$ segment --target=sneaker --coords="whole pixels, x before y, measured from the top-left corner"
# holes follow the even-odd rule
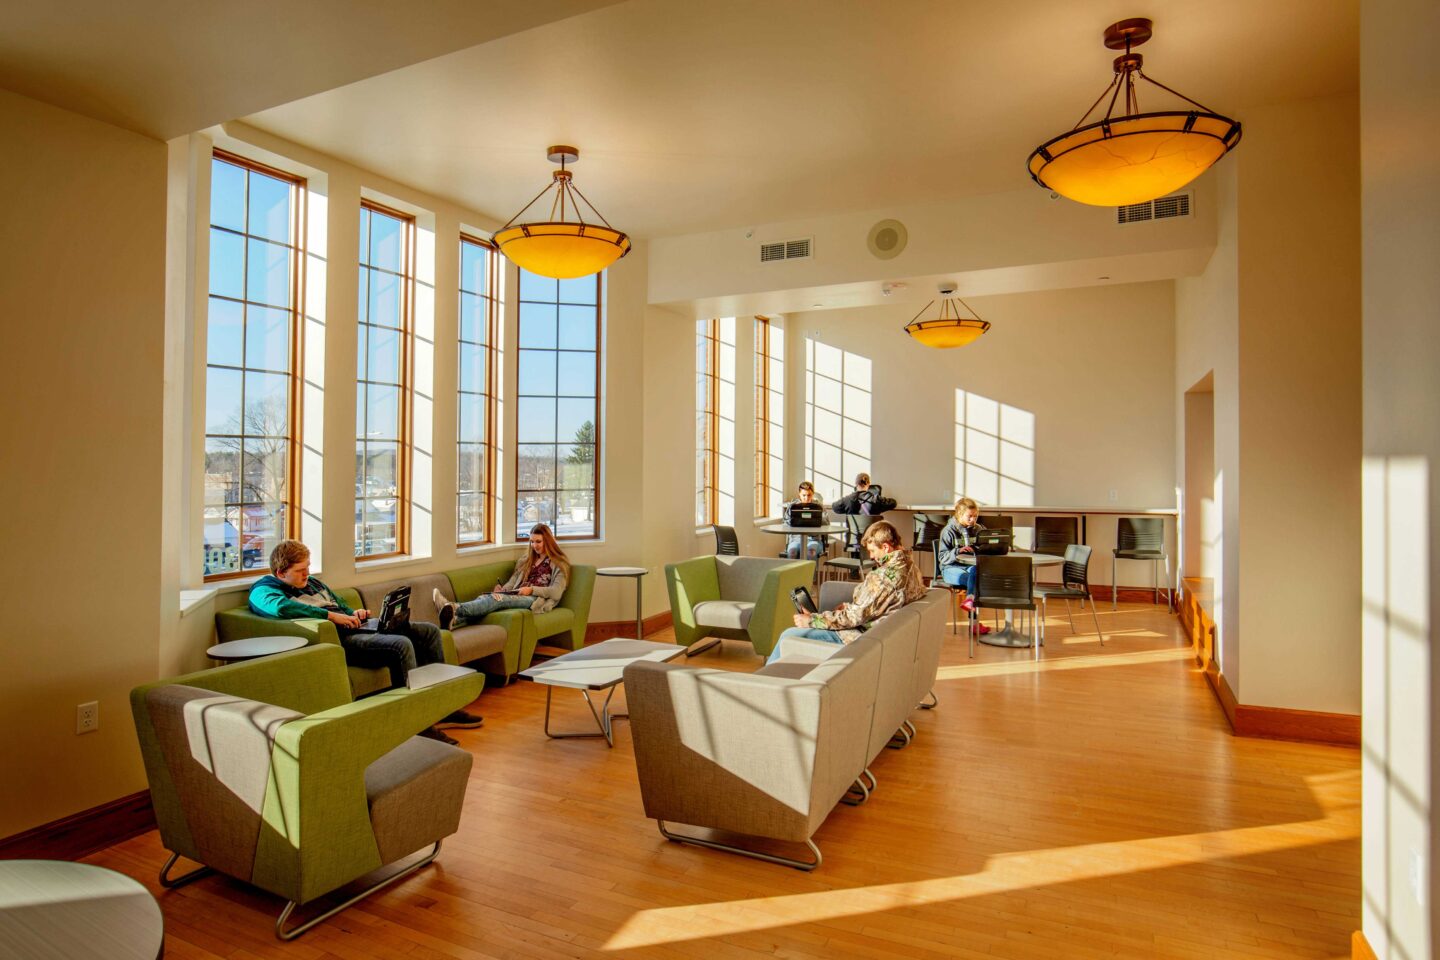
[[[446,729],[457,728],[466,729],[477,728],[483,724],[483,717],[461,710],[457,710],[444,718],[435,725],[437,729]]]
[[[968,596],[960,604],[961,608],[972,613],[974,611],[976,606],[974,598]]]
[[[987,634],[991,632],[991,628],[982,622],[977,623],[977,634],[982,635]]]
[[[457,609],[457,604],[448,600],[437,588],[432,591],[432,598],[437,609],[440,629],[449,630],[454,620]]]
[[[441,731],[436,726],[432,726],[418,733],[419,736],[439,741],[451,745],[458,745],[458,741]]]

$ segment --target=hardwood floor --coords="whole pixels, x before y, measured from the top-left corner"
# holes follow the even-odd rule
[[[154,831],[87,858],[138,878],[156,893],[166,915],[166,958],[306,958],[310,960],[573,957],[836,958],[1349,957],[1349,934],[1359,926],[1360,757],[1354,748],[1234,738],[1176,622],[1161,606],[1100,604],[1104,650],[1088,635],[1072,636],[1062,609],[1052,609],[1046,658],[1036,667],[1028,652],[982,647],[972,662],[962,636],[949,639],[937,686],[940,708],[912,715],[920,735],[908,749],[884,752],[873,766],[880,790],[861,807],[838,806],[816,836],[826,863],[812,874],[665,842],[643,814],[625,722],[611,751],[599,740],[548,741],[540,732],[545,690],[524,682],[488,692],[478,701],[485,727],[455,734],[476,758],[460,834],[447,841],[436,864],[285,945],[271,933],[280,901],[227,878],[213,877],[164,893],[154,879],[165,854]],[[748,671],[760,663],[746,645],[729,642],[691,662]],[[578,694],[556,690],[556,727],[591,723]]]

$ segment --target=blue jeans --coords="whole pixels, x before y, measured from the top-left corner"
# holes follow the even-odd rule
[[[807,559],[816,560],[824,550],[824,540],[820,537],[804,536],[797,534],[793,534],[787,537],[786,548],[786,557],[794,559],[801,558],[802,546],[802,539],[807,541],[804,546],[804,551]]]
[[[444,662],[444,649],[441,631],[437,625],[424,622],[411,622],[407,635],[340,630],[341,644],[345,651],[347,663],[357,666],[373,668],[388,668],[393,686],[404,686],[409,671],[419,665]]]
[[[787,637],[792,637],[820,641],[842,645],[843,641],[837,632],[819,628],[811,628],[791,627],[782,632],[766,662],[771,663],[780,658],[781,642]]]
[[[947,584],[965,589],[968,593],[973,595],[975,591],[976,566],[971,565],[948,565],[941,568],[941,578]]]
[[[537,598],[533,596],[523,596],[508,594],[501,595],[485,594],[475,599],[458,604],[452,627],[462,626],[467,623],[480,621],[491,612],[502,609],[529,609]]]

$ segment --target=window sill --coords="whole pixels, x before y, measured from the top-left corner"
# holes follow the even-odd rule
[[[757,528],[764,526],[783,522],[783,518],[779,517],[774,517],[772,518],[758,518],[753,521],[753,526]]]
[[[218,587],[208,587],[200,589],[187,589],[179,591],[179,617],[184,618],[203,604],[217,596],[222,590]]]
[[[515,543],[490,543],[457,548],[456,556],[461,558],[476,557],[482,557],[492,554],[504,552],[523,547],[523,543],[517,542]]]
[[[358,576],[374,571],[385,571],[429,564],[434,564],[434,558],[427,556],[403,555],[365,561],[357,561],[355,565],[355,571]]]

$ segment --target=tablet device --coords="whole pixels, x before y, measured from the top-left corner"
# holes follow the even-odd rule
[[[790,594],[797,613],[805,615],[812,615],[819,612],[807,588],[803,587],[795,587]]]

